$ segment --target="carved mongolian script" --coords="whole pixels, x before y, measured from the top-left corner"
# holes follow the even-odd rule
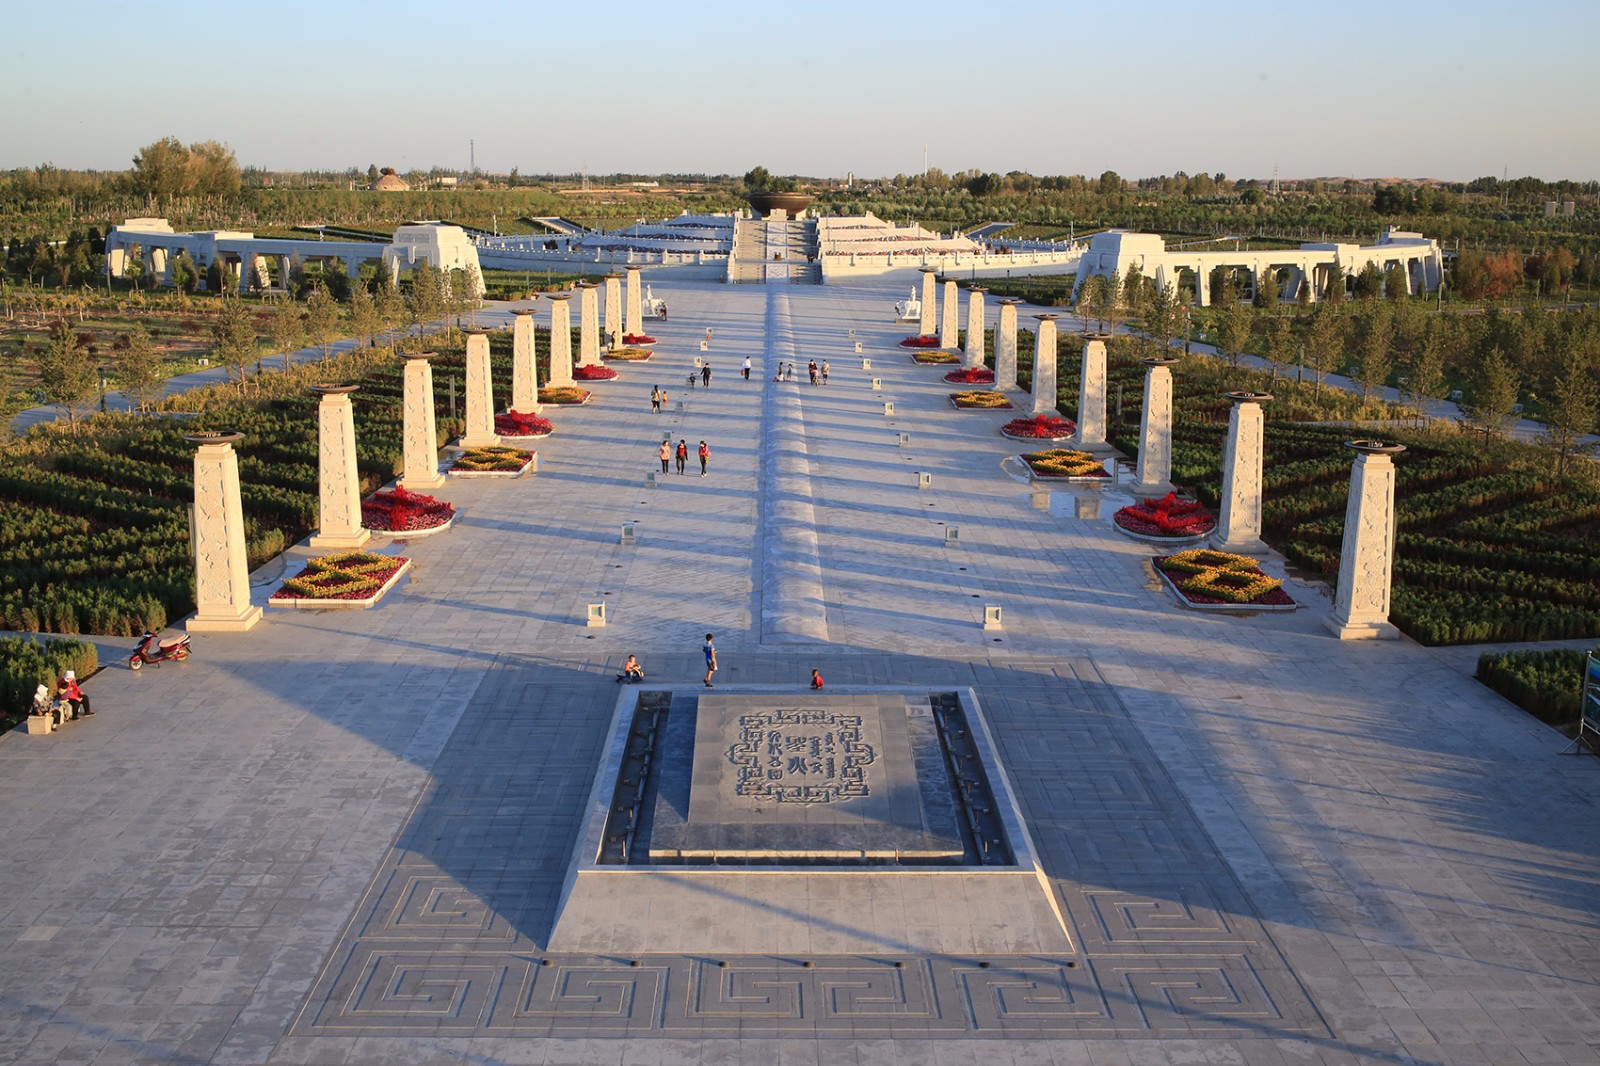
[[[775,802],[822,803],[868,796],[869,790],[865,768],[877,759],[873,748],[862,741],[862,716],[815,709],[779,709],[740,717],[740,741],[728,749],[727,758],[737,769],[734,794],[743,797],[768,799]]]

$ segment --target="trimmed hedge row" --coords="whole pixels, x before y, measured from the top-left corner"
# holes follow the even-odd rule
[[[1559,649],[1544,651],[1521,651],[1480,655],[1476,678],[1547,724],[1566,725],[1576,722],[1580,713],[1586,654],[1578,650]]]
[[[74,670],[80,678],[86,678],[98,668],[97,648],[91,643],[68,639],[56,639],[43,642],[31,637],[0,637],[0,719],[9,727],[26,716],[38,684],[46,684],[54,695],[57,682],[65,670]]]

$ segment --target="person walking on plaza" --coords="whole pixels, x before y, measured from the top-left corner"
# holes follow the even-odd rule
[[[714,687],[712,679],[718,668],[717,655],[713,639],[713,634],[708,632],[705,637],[703,652],[707,670],[704,680],[705,687],[710,688]]]
[[[826,385],[828,383],[829,371],[829,364],[825,359],[821,365],[820,369],[822,385]]]
[[[659,386],[653,386],[650,397],[653,413],[659,413],[662,401],[661,391]]]
[[[752,368],[752,361],[750,357],[746,356],[743,361],[742,368],[743,379],[749,382]]]
[[[663,439],[659,449],[659,458],[661,463],[662,473],[668,473],[672,450],[670,443]]]
[[[688,449],[685,439],[680,439],[677,445],[675,455],[676,459],[677,473],[682,476],[685,472],[685,467],[688,455]]]
[[[73,717],[91,716],[95,713],[90,707],[89,697],[83,692],[78,683],[74,671],[69,669],[64,672],[58,684],[58,698],[65,700],[73,707]]]
[[[813,386],[818,385],[819,379],[819,369],[815,359],[809,361],[808,366],[808,374],[810,382]]]
[[[710,452],[706,441],[700,440],[698,447],[698,456],[701,468],[701,477],[707,477],[707,469]]]
[[[712,373],[709,361],[705,361],[702,366],[701,373],[702,386],[708,389]]]

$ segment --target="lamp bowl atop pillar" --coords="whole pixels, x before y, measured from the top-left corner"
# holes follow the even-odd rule
[[[1149,367],[1170,367],[1179,363],[1181,360],[1175,357],[1150,357],[1139,360],[1140,364]]]
[[[186,434],[182,437],[187,442],[200,445],[232,444],[242,440],[244,436],[243,432],[231,431],[199,431],[194,433]]]
[[[1053,321],[1059,319],[1059,315],[1052,313],[1040,313],[1032,316],[1034,319],[1041,321]]]
[[[1357,440],[1344,442],[1344,446],[1360,453],[1367,454],[1378,454],[1391,455],[1398,454],[1406,450],[1406,445],[1370,440]]]
[[[1245,391],[1222,392],[1222,396],[1237,404],[1252,403],[1259,404],[1272,401],[1274,398],[1271,394]]]
[[[335,395],[351,393],[359,389],[360,385],[343,385],[328,383],[319,383],[310,386],[310,390],[320,395]]]
[[[1085,340],[1097,340],[1103,342],[1109,342],[1112,338],[1112,334],[1101,332],[1085,333]]]
[[[430,351],[422,352],[414,352],[408,351],[402,353],[403,357],[409,360],[428,360],[436,356],[439,353]]]
[[[484,327],[468,327],[462,329],[462,333],[473,336],[487,335],[492,331]]]
[[[746,199],[762,218],[768,217],[773,210],[782,209],[792,218],[797,216],[812,204],[815,196],[794,192],[759,192],[747,194]]]

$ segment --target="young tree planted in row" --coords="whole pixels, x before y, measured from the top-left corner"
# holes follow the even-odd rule
[[[62,406],[71,432],[77,433],[77,409],[91,401],[97,389],[97,377],[90,354],[67,321],[58,321],[52,326],[46,343],[33,356],[46,402]]]

